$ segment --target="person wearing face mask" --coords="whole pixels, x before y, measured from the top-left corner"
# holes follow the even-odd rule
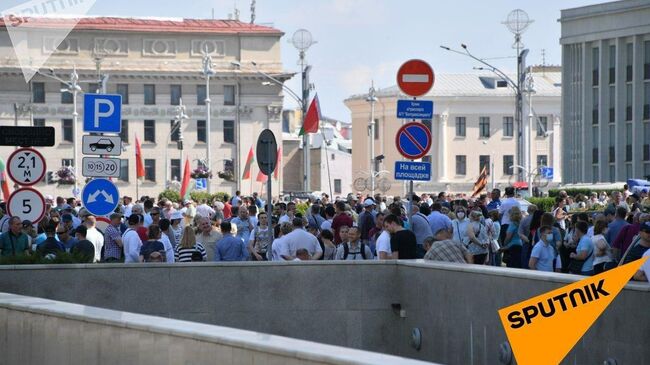
[[[467,232],[467,228],[470,222],[466,217],[466,213],[465,208],[461,206],[457,206],[455,210],[456,219],[452,220],[453,239],[466,245],[470,244],[469,243],[469,238]]]
[[[554,244],[554,236],[552,227],[548,226],[543,226],[539,228],[539,233],[540,240],[535,245],[532,250],[529,262],[529,268],[532,270],[551,272],[561,272],[562,265],[561,263],[561,259]]]

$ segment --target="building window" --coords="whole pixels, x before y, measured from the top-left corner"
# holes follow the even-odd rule
[[[481,173],[484,167],[485,167],[488,175],[490,174],[490,156],[488,155],[480,155],[479,158],[479,174]]]
[[[207,141],[206,125],[206,121],[204,120],[197,120],[197,141],[200,142],[206,143]]]
[[[235,134],[234,121],[232,120],[224,120],[223,133],[224,137],[224,142],[227,143],[235,143]]]
[[[117,84],[117,86],[116,93],[122,96],[122,104],[124,105],[129,104],[129,89],[128,84]]]
[[[145,175],[145,180],[153,182],[157,181],[156,180],[156,160],[154,159],[145,159],[144,161]]]
[[[593,88],[592,91],[592,105],[593,103],[592,112],[592,124],[598,124],[599,120],[599,89],[597,88]]]
[[[45,103],[45,92],[44,83],[42,82],[32,82],[32,102],[35,103]]]
[[[182,90],[181,85],[170,85],[170,104],[173,105],[180,105],[180,103],[182,96]]]
[[[456,175],[466,175],[466,156],[464,155],[456,155]]]
[[[592,147],[592,162],[593,164],[597,164],[599,161],[599,151],[598,147],[594,147],[593,149]]]
[[[233,85],[224,85],[224,90],[223,88],[224,94],[224,105],[235,105],[235,86]]]
[[[155,105],[156,103],[156,94],[155,85],[151,84],[145,84],[144,87],[144,104],[147,105]]]
[[[181,169],[181,160],[179,159],[171,159],[170,164],[171,180],[175,180],[180,181]]]
[[[633,117],[633,99],[632,88],[632,84],[627,84],[626,87],[626,121],[631,121]]]
[[[341,179],[334,179],[334,192],[337,194],[341,194],[342,192],[342,188]]]
[[[610,86],[609,89],[609,123],[615,123],[616,113],[616,99],[615,86]]]
[[[643,108],[643,119],[646,120],[650,120],[650,82],[646,82],[644,83]]]
[[[155,143],[155,120],[145,120],[144,123],[144,141],[147,142]]]
[[[206,101],[207,95],[206,85],[197,85],[196,88],[197,101],[196,104],[199,105],[206,105]]]
[[[539,137],[543,137],[545,136],[547,131],[548,131],[548,118],[545,116],[543,116],[538,118],[537,123],[537,136]]]
[[[650,80],[650,41],[645,41],[644,44],[644,79],[646,80]]]
[[[178,124],[179,126],[179,122],[175,120],[171,120],[170,123],[170,131],[173,130],[173,131],[170,138],[172,142],[177,142],[179,141],[180,133],[181,126],[177,127],[179,128],[175,128]]]
[[[67,91],[69,86],[65,85],[67,84],[61,83],[60,88],[61,86],[61,90],[67,90],[65,91],[61,91],[61,104],[73,104],[73,94]]]
[[[514,164],[514,156],[512,155],[504,155],[503,158],[503,174],[506,175],[513,175],[513,168],[512,168]]]
[[[121,181],[128,182],[129,180],[129,159],[121,159],[119,180]]]
[[[374,138],[375,140],[379,140],[380,132],[380,128],[379,119],[375,119],[374,124],[375,124],[374,129]]]
[[[633,140],[632,123],[626,123],[626,146],[625,161],[628,162],[632,161],[632,146]]]
[[[503,117],[503,136],[506,137],[513,137],[514,135],[514,118],[512,117]]]
[[[234,160],[230,159],[225,159],[224,162],[224,172],[231,174],[234,174]]]
[[[466,135],[466,117],[456,117],[456,137],[465,137]]]
[[[643,133],[644,138],[643,151],[643,160],[646,161],[650,161],[650,123],[646,121],[643,125]]]
[[[615,146],[609,146],[609,161],[610,163],[614,163],[615,161]]]
[[[479,117],[479,137],[482,138],[489,138],[490,136],[490,118],[488,117]]]
[[[626,46],[626,82],[631,82],[633,78],[633,44],[631,43],[627,43]]]
[[[122,120],[121,123],[121,131],[119,135],[123,143],[129,143],[128,132],[129,125],[128,124],[128,120]]]
[[[61,167],[73,167],[74,165],[74,159],[62,159],[61,162]]]
[[[616,47],[612,45],[613,46],[609,46],[609,84],[613,84],[615,83],[615,79],[616,51]]]
[[[612,183],[616,181],[615,170],[615,165],[610,165],[609,168],[610,182],[612,182]]]
[[[594,86],[598,86],[599,84],[599,48],[597,47],[593,47],[595,48],[592,48],[592,84]]]
[[[615,162],[615,144],[616,146],[615,138],[616,136],[615,125],[610,125],[609,128],[609,158],[609,162],[611,163]]]
[[[548,159],[547,155],[537,155],[537,159],[536,157],[537,163],[537,167],[547,167],[548,165]]]
[[[33,121],[33,126],[36,127],[44,127],[45,125],[45,119],[39,118],[34,118]]]
[[[62,140],[65,142],[74,142],[73,131],[73,119],[63,119],[62,122]]]
[[[101,92],[100,88],[99,83],[89,83],[88,85],[87,92],[85,93],[97,94]]]

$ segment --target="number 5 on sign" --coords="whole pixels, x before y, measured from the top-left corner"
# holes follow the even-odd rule
[[[28,220],[33,223],[39,222],[45,214],[45,201],[42,195],[36,190],[32,188],[22,188],[12,193],[8,200],[7,205],[8,214],[12,217],[15,216],[19,217],[21,221]]]

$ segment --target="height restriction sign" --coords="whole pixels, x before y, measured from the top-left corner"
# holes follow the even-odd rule
[[[8,173],[11,179],[19,185],[28,186],[36,184],[42,180],[46,170],[46,165],[44,157],[37,150],[30,148],[22,148],[13,152],[10,156],[7,163]]]

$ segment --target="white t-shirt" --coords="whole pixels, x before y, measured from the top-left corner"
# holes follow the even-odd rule
[[[390,240],[390,234],[386,231],[384,230],[379,236],[376,241],[376,253],[377,251],[376,259],[379,260],[379,253],[382,252],[388,253],[389,258],[392,254]]]
[[[289,247],[285,238],[287,236],[282,236],[282,237],[275,239],[272,244],[271,257],[271,261],[284,261],[284,258],[282,258],[282,255],[286,256],[290,256]]]
[[[167,263],[174,263],[175,261],[175,257],[174,250],[169,239],[167,235],[163,233],[159,241],[163,244],[165,250],[166,260]]]
[[[125,263],[135,263],[139,262],[140,249],[142,245],[141,239],[135,230],[129,228],[122,236],[125,258]]]
[[[501,205],[499,209],[500,216],[501,214],[502,216],[501,223],[502,225],[507,224],[511,224],[510,218],[509,215],[511,208],[516,206],[517,207],[521,208],[521,206],[519,202],[516,198],[512,197],[504,200]]]
[[[101,250],[104,244],[104,238],[103,234],[98,231],[95,227],[87,229],[86,239],[92,243],[95,249],[95,255],[94,262],[99,262],[101,259]]]
[[[215,210],[206,204],[200,204],[196,209],[196,214],[203,217],[209,218],[213,217],[212,216],[215,212]]]
[[[320,231],[328,230],[332,231],[332,229],[331,228],[333,219],[327,219],[322,223],[320,229],[322,230]]]
[[[646,261],[641,267],[639,270],[644,272],[649,282],[650,282],[650,258],[646,260]],[[642,257],[650,257],[650,250],[646,250]]]
[[[317,253],[322,253],[322,248],[321,248],[317,238],[312,234],[308,232],[303,229],[294,229],[294,230],[285,236],[284,236],[288,244],[291,256],[295,256],[297,250],[303,248],[307,250],[312,257]]]
[[[291,218],[287,215],[285,214],[280,217],[278,222],[279,224],[286,223],[292,223],[291,220]]]

